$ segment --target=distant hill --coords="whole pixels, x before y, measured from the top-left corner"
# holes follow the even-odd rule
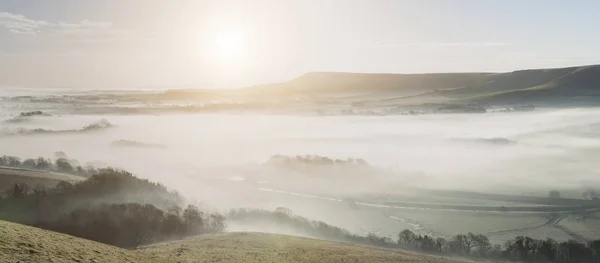
[[[311,93],[321,94],[342,93],[396,93],[415,94],[440,89],[459,88],[483,81],[489,73],[450,73],[428,74],[378,74],[356,73],[326,72],[314,72],[308,73],[288,82],[255,86],[247,89],[248,91],[264,93],[302,93],[306,94]]]
[[[379,95],[388,97],[403,96],[408,101],[417,98],[421,100],[431,97],[435,97],[437,102],[456,102],[502,104],[531,103],[557,103],[600,102],[600,65],[549,69],[541,69],[523,70],[506,73],[443,73],[421,74],[373,74],[357,73],[317,72],[309,73],[287,82],[254,86],[245,89],[244,93],[248,94],[277,95],[300,95],[317,96],[340,95],[362,95],[366,96]]]
[[[152,245],[138,250],[129,250],[115,247],[67,235],[18,224],[0,221],[0,262],[145,262],[151,263],[234,262],[255,263],[262,262],[301,262],[305,263],[318,262],[336,263],[341,262],[405,262],[458,263],[459,261],[432,256],[410,254],[398,251],[373,248],[306,238],[260,233],[233,233],[214,235],[207,235],[171,242]]]

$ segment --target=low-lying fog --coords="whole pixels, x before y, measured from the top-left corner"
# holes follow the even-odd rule
[[[545,195],[550,189],[573,190],[600,185],[598,161],[600,157],[600,109],[541,110],[525,113],[502,113],[412,116],[311,116],[199,114],[145,116],[77,115],[63,115],[14,117],[24,109],[2,109],[3,120],[0,124],[0,148],[3,154],[24,157],[51,157],[59,150],[83,164],[107,165],[125,169],[141,177],[157,181],[213,208],[224,210],[239,207],[258,207],[271,209],[284,205],[301,215],[315,219],[327,218],[328,205],[317,207],[314,203],[381,193],[401,194],[404,186],[424,188],[458,189],[485,192]],[[361,170],[312,169],[311,175],[263,165],[274,155],[317,155],[336,159],[363,158],[370,166]],[[92,128],[88,126],[103,120],[111,125]]]

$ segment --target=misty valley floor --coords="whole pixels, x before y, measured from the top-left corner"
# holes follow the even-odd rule
[[[50,132],[0,136],[0,148],[11,150],[4,153],[25,158],[50,157],[60,150],[83,164],[108,165],[125,169],[141,177],[160,182],[190,198],[204,202],[210,209],[225,212],[232,208],[251,207],[273,210],[278,207],[288,207],[296,214],[342,227],[359,234],[374,233],[395,238],[399,231],[407,228],[423,234],[450,236],[458,233],[473,232],[488,234],[494,243],[500,243],[517,235],[563,240],[572,239],[591,239],[599,237],[597,211],[566,213],[555,219],[551,212],[518,211],[498,212],[480,211],[480,207],[543,207],[547,205],[517,199],[506,201],[474,197],[450,197],[427,193],[418,193],[413,189],[443,189],[522,196],[546,197],[550,190],[557,189],[564,198],[581,199],[582,190],[600,185],[596,156],[600,150],[600,109],[539,110],[534,112],[411,116],[289,116],[285,115],[229,114],[99,115],[51,114],[54,106],[43,109],[49,112],[48,116],[31,116],[20,122],[3,122],[2,128],[10,131],[43,129]],[[272,155],[292,156],[309,154],[341,159],[360,158],[369,162],[369,169],[351,174],[330,169],[294,170],[269,166],[266,162]],[[271,229],[265,226],[230,224],[233,231],[258,231],[296,234],[293,229]],[[25,108],[39,109],[40,103],[1,109],[7,120]],[[473,208],[460,210],[423,208],[433,206],[461,205]],[[111,125],[85,128],[104,119]],[[420,207],[406,207],[415,203],[424,205]]]

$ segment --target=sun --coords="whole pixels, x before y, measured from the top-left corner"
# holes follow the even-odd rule
[[[246,48],[244,36],[242,33],[234,31],[222,31],[218,32],[214,38],[214,51],[217,58],[219,60],[222,62],[229,62],[237,60],[241,58],[244,54],[245,48]]]

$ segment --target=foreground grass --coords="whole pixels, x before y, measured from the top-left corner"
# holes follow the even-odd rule
[[[350,262],[378,262],[382,263],[391,262],[414,263],[419,262],[442,263],[453,263],[458,261],[438,257],[404,253],[399,251],[389,250],[299,237],[260,233],[229,233],[209,236],[201,236],[173,242],[153,245],[140,249],[143,253],[157,258],[170,259],[180,263],[203,262],[242,262],[247,263],[278,262],[327,263]]]
[[[147,262],[170,263],[231,262],[257,263],[270,262],[300,262],[304,263],[319,262],[327,263],[348,262],[390,262],[413,263],[421,262],[438,263],[458,263],[458,261],[443,258],[405,253],[397,251],[345,244],[298,237],[259,233],[232,233],[195,237],[177,241],[157,244],[145,247],[138,250],[127,250],[71,236],[4,221],[0,221],[0,262],[102,262],[120,262],[143,263]]]
[[[37,262],[96,262],[100,263],[109,262],[130,262],[134,263],[157,262],[170,262],[163,260],[149,257],[136,251],[132,251],[111,246],[100,243],[71,236],[4,221],[0,221],[0,262],[12,263]]]

